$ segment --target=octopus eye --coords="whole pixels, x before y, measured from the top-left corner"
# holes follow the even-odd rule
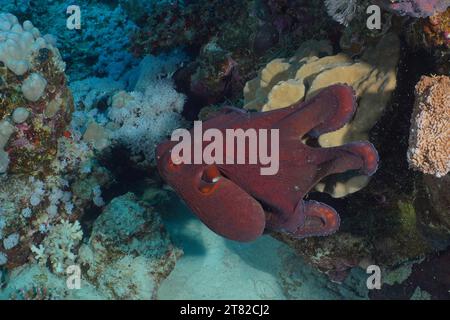
[[[207,183],[215,183],[220,180],[221,175],[217,167],[213,166],[208,166],[204,171],[201,179]]]
[[[216,187],[216,183],[220,180],[221,176],[221,175],[218,169],[214,166],[211,166],[206,168],[203,172],[199,189],[202,193],[207,194],[213,192]]]

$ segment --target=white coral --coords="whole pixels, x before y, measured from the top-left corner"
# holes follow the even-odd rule
[[[336,21],[346,26],[347,26],[354,17],[356,13],[357,7],[357,0],[325,0],[325,4],[327,9],[328,14]]]
[[[21,89],[23,94],[26,99],[30,101],[35,102],[41,98],[47,85],[47,82],[45,78],[41,75],[37,73],[33,73],[29,76],[23,81]]]
[[[43,245],[41,244],[38,246],[33,245],[31,246],[31,250],[35,255],[35,259],[39,261],[39,263],[44,264],[45,264],[47,260],[47,256],[45,254],[45,249]]]
[[[83,236],[80,223],[76,221],[73,223],[63,219],[60,223],[52,228],[47,236],[39,247],[32,245],[31,250],[35,255],[36,260],[38,260],[40,264],[45,265],[49,259],[50,261],[54,272],[59,273],[64,272],[65,268],[74,263],[77,257],[74,250],[81,240]]]
[[[16,17],[9,13],[4,13],[0,12],[0,61],[4,63],[8,69],[17,75],[23,75],[31,69],[33,63],[32,61],[35,54],[42,48],[46,48],[52,51],[54,55],[54,61],[59,70],[64,72],[65,65],[62,60],[59,52],[46,38],[42,37],[38,29],[34,27],[30,21],[26,21],[21,25]]]
[[[124,105],[120,107],[112,107],[109,112],[109,116],[118,127],[113,133],[113,139],[129,148],[135,154],[143,153],[147,161],[154,162],[154,151],[157,144],[175,129],[181,126],[182,122],[181,112],[182,112],[185,100],[185,96],[179,93],[173,88],[173,84],[169,79],[156,81],[143,92],[135,91],[129,93],[129,99],[124,99]],[[117,93],[123,100],[124,91]]]

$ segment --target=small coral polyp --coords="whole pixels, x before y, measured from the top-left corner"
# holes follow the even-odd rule
[[[58,50],[52,43],[50,37],[41,35],[38,29],[29,21],[25,21],[21,24],[14,15],[7,13],[0,13],[0,157],[0,173],[28,173],[47,170],[51,162],[55,158],[57,141],[63,134],[67,125],[70,121],[73,108],[73,102],[71,94],[66,84],[67,80],[64,73],[65,65]]]

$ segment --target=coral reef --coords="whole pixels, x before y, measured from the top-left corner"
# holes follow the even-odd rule
[[[148,57],[137,67],[119,78],[112,74],[107,78],[88,77],[71,83],[71,88],[75,90],[76,112],[71,92],[68,87],[63,61],[50,36],[41,37],[39,31],[28,20],[21,25],[12,14],[0,14],[0,60],[2,64],[0,119],[0,180],[0,269],[13,277],[0,292],[0,296],[15,299],[67,299],[81,297],[96,298],[153,299],[159,283],[171,270],[180,252],[171,246],[169,238],[164,232],[158,216],[151,207],[137,204],[137,199],[130,195],[113,201],[93,225],[94,234],[86,233],[85,216],[99,211],[108,201],[104,193],[114,180],[111,174],[95,158],[113,144],[123,143],[130,149],[134,148],[150,161],[153,157],[154,145],[180,123],[185,96],[174,91],[170,77],[184,56],[180,54],[161,57]],[[87,269],[82,278],[88,279],[79,296],[67,289],[64,276],[68,267],[80,263]],[[100,225],[107,224],[110,218],[117,223],[129,216],[135,224],[133,230],[125,230],[129,225],[124,226],[120,245],[117,237]],[[92,241],[82,245],[82,238],[90,236]],[[124,208],[128,209],[127,215],[122,215]],[[127,93],[128,88],[135,91]]]
[[[34,300],[59,299],[144,299],[224,297],[286,299],[303,298],[448,299],[448,272],[450,237],[450,143],[449,131],[450,13],[449,0],[246,0],[242,1],[102,0],[0,0],[0,79],[0,299]],[[183,178],[173,172],[164,147],[158,149],[160,158],[155,159],[155,147],[178,127],[190,128],[189,121],[199,119],[214,127],[253,125],[258,118],[268,122],[299,107],[303,115],[294,121],[282,120],[291,133],[282,135],[280,174],[269,181],[246,167],[176,167]],[[221,239],[191,215],[186,205],[168,194],[172,186],[211,229],[236,240],[249,240],[267,232],[252,243],[244,244]],[[365,268],[373,263],[381,267],[383,290],[368,292]],[[366,8],[373,4],[381,4],[381,29],[368,29]],[[68,5],[81,6],[81,29],[68,29]],[[372,146],[358,141],[371,140],[379,153],[380,167],[370,181],[357,170],[370,164],[373,172],[377,156]],[[81,289],[68,289],[69,266],[81,274]],[[230,109],[227,104],[265,113]],[[354,101],[345,83],[353,87],[357,97]]]
[[[65,128],[70,121],[70,115],[73,110],[73,101],[67,86],[64,71],[65,66],[57,49],[43,37],[30,21],[26,21],[21,25],[14,15],[1,13],[0,18],[1,29],[0,34],[0,60],[3,64],[1,75],[0,126],[1,130],[0,140],[1,152],[1,171],[11,173],[26,173],[49,170],[50,161],[55,160],[57,139],[63,136]]]
[[[332,56],[331,46],[325,42],[306,42],[298,49],[297,54],[289,59],[275,59],[259,72],[258,77],[248,82],[244,89],[244,109],[257,110],[267,111],[287,107],[304,99],[307,101],[313,97],[323,88],[336,83],[345,83],[354,87],[358,100],[358,107],[354,118],[342,128],[334,132],[327,133],[318,137],[318,143],[324,147],[338,146],[351,141],[367,140],[369,132],[381,116],[389,101],[392,94],[396,87],[396,70],[400,50],[398,37],[394,34],[386,34],[374,48],[368,48],[360,61],[356,61],[347,55],[342,53]],[[345,177],[341,176],[317,185],[317,190],[328,192],[334,197],[341,197],[359,190],[366,185],[369,180],[365,177],[355,176]]]
[[[241,96],[241,91],[244,83],[253,76],[261,63],[266,63],[281,52],[290,52],[295,49],[295,44],[309,38],[327,37],[330,26],[328,16],[321,14],[325,11],[320,2],[308,3],[304,1],[281,1],[265,0],[237,2],[233,0],[224,2],[198,1],[187,4],[184,9],[179,2],[174,12],[181,11],[181,15],[174,17],[164,11],[164,6],[157,6],[149,15],[147,22],[143,24],[134,41],[134,52],[140,54],[158,52],[173,48],[175,43],[179,46],[186,47],[188,51],[195,54],[196,58],[176,74],[175,81],[179,89],[188,96],[188,106],[184,114],[190,120],[195,119],[200,109],[208,104],[218,104],[228,99],[237,104]],[[202,18],[187,24],[185,15],[198,12],[208,12],[208,14],[199,14]],[[186,38],[187,33],[193,38]],[[212,8],[219,11],[212,12]]]
[[[38,177],[15,174],[3,178],[0,187],[0,238],[10,239],[11,235],[18,235],[18,242],[13,247],[10,240],[0,251],[7,259],[7,268],[13,268],[21,265],[28,261],[31,253],[30,248],[39,248],[40,244],[57,252],[60,248],[51,249],[51,240],[46,240],[46,237],[52,236],[54,228],[59,228],[63,220],[67,220],[64,225],[81,217],[89,207],[96,203],[101,206],[101,194],[94,191],[108,184],[111,178],[107,172],[92,161],[93,154],[87,145],[79,141],[65,138],[61,138],[58,143],[58,149],[56,158],[51,164],[52,170],[45,175]]]
[[[422,216],[422,209],[417,211],[413,200],[400,196],[403,200],[393,203],[389,202],[375,205],[365,212],[360,212],[367,201],[362,194],[360,198],[354,198],[347,208],[348,216],[343,219],[340,232],[325,238],[311,238],[304,241],[299,241],[277,233],[275,236],[292,246],[308,263],[329,276],[331,280],[340,283],[344,281],[353,267],[365,269],[372,264],[380,266],[385,274],[396,271],[403,263],[419,259],[434,251],[433,247],[435,239],[423,230],[426,222]],[[385,210],[381,215],[380,210]],[[368,189],[372,190],[370,184]]]
[[[112,138],[121,144],[126,146],[136,155],[143,154],[147,162],[153,162],[155,158],[154,151],[157,143],[163,139],[179,126],[182,121],[181,114],[184,103],[184,96],[175,91],[169,81],[161,81],[155,83],[147,88],[144,93],[138,92],[132,92],[130,95],[122,91],[113,96],[113,101],[117,101],[120,94],[123,104],[118,102],[113,104],[108,115],[116,126],[112,134]]]
[[[14,269],[11,275],[11,280],[0,292],[0,299],[124,299],[154,299],[160,282],[169,274],[182,251],[173,246],[163,226],[159,215],[150,207],[140,202],[133,194],[129,193],[110,201],[92,227],[88,241],[80,246],[82,233],[78,221],[73,223],[63,220],[51,230],[48,236],[40,246],[32,248],[40,264],[30,263]],[[72,291],[67,287],[66,268],[71,265],[81,265],[81,289]],[[44,266],[48,258],[51,262],[52,271]]]
[[[367,8],[373,4],[373,1],[368,0],[358,1],[356,9],[356,13],[354,14],[352,19],[346,27],[342,31],[339,41],[339,45],[343,52],[354,57],[358,57],[362,55],[365,50],[369,50],[369,48],[375,46],[383,36],[390,32],[398,32],[403,28],[398,26],[404,22],[400,22],[401,19],[394,14],[388,11],[382,10],[380,18],[380,29],[376,28],[367,28],[368,19]]]
[[[202,100],[207,104],[215,103],[222,100],[224,96],[236,96],[236,93],[241,91],[243,86],[239,70],[239,65],[233,58],[231,53],[218,45],[217,40],[214,38],[202,48],[196,62],[187,66],[186,68],[192,68],[192,73],[189,80],[190,84],[189,88],[189,92]]]
[[[173,246],[163,226],[159,215],[151,208],[139,202],[133,194],[128,193],[111,201],[93,225],[92,233],[87,244],[82,245],[79,251],[80,263],[86,270],[86,279],[95,285],[100,292],[109,299],[155,299],[156,291],[162,279],[166,277],[174,266],[176,261],[182,252]]]
[[[371,299],[402,299],[404,300],[409,299],[428,300],[433,299],[446,300],[450,299],[450,292],[447,290],[450,285],[447,268],[450,262],[450,253],[447,249],[447,251],[433,255],[411,267],[411,269],[407,277],[398,283],[386,285],[379,291],[371,293]]]
[[[409,141],[409,146],[407,157],[410,166],[415,169],[427,174],[432,174],[438,177],[446,175],[450,170],[450,78],[446,76],[437,76],[431,77],[423,76],[416,86],[416,100],[411,121],[411,131]]]
[[[185,96],[175,90],[171,77],[177,68],[186,58],[183,52],[177,50],[171,53],[158,56],[149,55],[143,58],[137,67],[129,71],[129,77],[122,78],[116,81],[110,78],[87,78],[83,80],[72,82],[71,87],[76,93],[75,98],[77,109],[73,115],[72,128],[80,133],[84,142],[88,143],[94,149],[101,152],[108,152],[110,148],[123,147],[129,150],[129,157],[138,165],[151,165],[154,161],[154,147],[173,130],[178,127],[183,126],[184,122],[181,115],[185,102]]]
[[[428,17],[440,12],[444,11],[450,5],[448,0],[378,0],[378,2],[386,8],[395,12],[400,15],[406,15],[414,17],[422,17],[420,18]]]
[[[47,32],[51,33],[58,36],[58,41],[61,45],[60,50],[64,52],[64,58],[68,65],[68,70],[70,73],[71,79],[78,80],[91,76],[103,77],[108,76],[116,80],[137,62],[126,49],[130,44],[129,36],[136,28],[133,22],[129,20],[121,6],[112,7],[105,3],[88,1],[84,0],[76,3],[83,8],[89,7],[89,10],[83,10],[83,17],[82,32],[59,32],[66,26],[66,17],[60,14],[53,15],[61,11],[65,11],[69,4],[73,4],[69,1],[58,1],[54,2],[53,7],[46,8],[42,21],[48,21],[45,17],[46,12],[52,14],[48,19],[52,19],[56,23],[46,26]]]
[[[155,156],[154,151],[157,144],[183,123],[182,113],[185,101],[185,96],[174,89],[170,76],[180,57],[172,56],[172,59],[165,59],[164,56],[158,57],[148,56],[141,61],[140,68],[140,73],[137,79],[132,92],[119,91],[111,97],[108,112],[108,117],[111,121],[108,125],[111,129],[111,138],[117,143],[130,149],[133,155],[144,155],[144,162],[154,163]],[[166,78],[162,78],[165,74]]]
[[[32,245],[31,250],[35,255],[35,259],[38,260],[41,265],[45,266],[50,259],[52,270],[56,273],[64,273],[67,267],[74,264],[77,257],[74,252],[75,249],[83,237],[83,233],[81,229],[81,226],[78,221],[71,223],[66,220],[61,220],[61,222],[50,229],[49,234],[39,246]]]
[[[69,89],[64,71],[64,64],[57,48],[40,35],[39,31],[29,20],[20,24],[14,15],[2,13],[0,17],[2,28],[0,35],[2,70],[2,79],[0,113],[0,142],[2,149],[0,153],[1,182],[0,187],[0,229],[2,265],[9,269],[19,266],[27,262],[31,256],[31,247],[44,260],[44,256],[48,256],[55,269],[61,270],[59,255],[55,252],[62,248],[53,246],[53,238],[58,237],[58,230],[75,222],[92,203],[96,196],[91,192],[87,195],[81,195],[76,186],[86,179],[92,184],[86,184],[86,188],[98,190],[109,181],[110,177],[92,159],[93,153],[89,146],[82,142],[76,132],[69,131],[69,124],[73,110],[73,99]],[[71,247],[60,253],[70,256]],[[97,198],[101,198],[101,194],[97,192]]]
[[[252,8],[252,14],[256,16],[258,20],[258,26],[253,37],[253,49],[258,56],[268,51],[272,50],[278,46],[288,46],[287,42],[304,40],[306,35],[310,38],[314,38],[314,34],[319,37],[326,34],[330,26],[325,18],[325,11],[321,3],[313,3],[305,1],[267,0],[258,0]]]
[[[141,24],[143,27],[134,34],[132,52],[137,55],[149,54],[156,54],[169,51],[179,47],[188,46],[200,46],[207,42],[209,37],[220,32],[220,29],[226,21],[237,21],[241,20],[242,15],[248,12],[242,9],[247,5],[247,1],[227,0],[218,2],[216,1],[202,1],[204,0],[185,3],[179,2],[151,3],[150,13]]]
[[[406,38],[408,43],[412,50],[417,51],[425,49],[428,52],[433,55],[435,62],[435,67],[430,71],[437,74],[448,75],[450,72],[450,42],[449,38],[450,30],[450,8],[445,11],[429,17],[425,19],[418,19],[411,22],[406,29]]]
[[[429,46],[433,47],[437,47],[441,46],[450,49],[450,8],[445,11],[441,13],[432,16],[427,19],[423,23],[423,31],[425,35],[426,42]]]
[[[398,156],[407,152],[412,108],[414,104],[414,87],[422,74],[429,70],[429,61],[433,59],[425,53],[421,55],[402,49],[398,75],[398,86],[392,100],[392,108],[387,108],[378,122],[371,131],[370,136],[380,154],[381,166],[365,189],[341,199],[334,199],[333,206],[346,212],[341,217],[341,226],[339,232],[328,237],[320,238],[310,238],[300,241],[278,234],[273,235],[288,243],[311,265],[329,275],[332,280],[340,282],[347,277],[350,271],[355,268],[365,268],[373,264],[380,266],[383,275],[398,273],[398,269],[407,266],[448,247],[450,243],[448,199],[449,176],[439,178],[429,175],[418,174],[409,169],[405,157]],[[310,193],[309,198],[317,200],[324,200],[320,194]]]
[[[81,9],[81,30],[67,30],[67,7],[75,3],[68,0],[46,0],[41,3],[27,0],[20,1],[23,5],[17,5],[18,1],[2,1],[2,9],[11,12],[24,19],[32,19],[36,25],[41,31],[53,35],[49,38],[61,50],[64,60],[67,64],[67,70],[70,75],[71,80],[79,80],[91,76],[103,77],[108,76],[116,80],[125,73],[128,69],[138,62],[126,48],[130,45],[129,36],[138,28],[127,16],[121,5],[113,6],[107,3],[100,1],[81,0],[76,3]]]

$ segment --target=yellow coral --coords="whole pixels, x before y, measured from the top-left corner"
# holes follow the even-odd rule
[[[287,107],[295,103],[311,98],[323,89],[333,84],[342,83],[348,84],[354,88],[358,101],[358,107],[353,119],[341,129],[321,135],[317,141],[323,147],[339,146],[352,141],[367,140],[369,132],[381,116],[390,99],[392,94],[396,87],[396,72],[400,51],[399,39],[396,34],[390,33],[384,36],[375,47],[369,48],[358,62],[346,54],[342,53],[331,55],[331,47],[324,42],[308,41],[299,48],[295,56],[289,59],[275,59],[265,67],[256,78],[247,83],[244,92],[245,108],[250,110],[267,111]],[[336,197],[341,197],[359,190],[369,183],[367,177],[358,176],[331,180],[327,179],[317,186],[318,190],[325,191]],[[328,55],[319,58],[324,52]]]
[[[289,79],[290,80],[280,82],[272,88],[268,95],[268,102],[262,107],[262,111],[267,111],[287,107],[302,100],[305,94],[305,87],[303,83],[299,80]]]

